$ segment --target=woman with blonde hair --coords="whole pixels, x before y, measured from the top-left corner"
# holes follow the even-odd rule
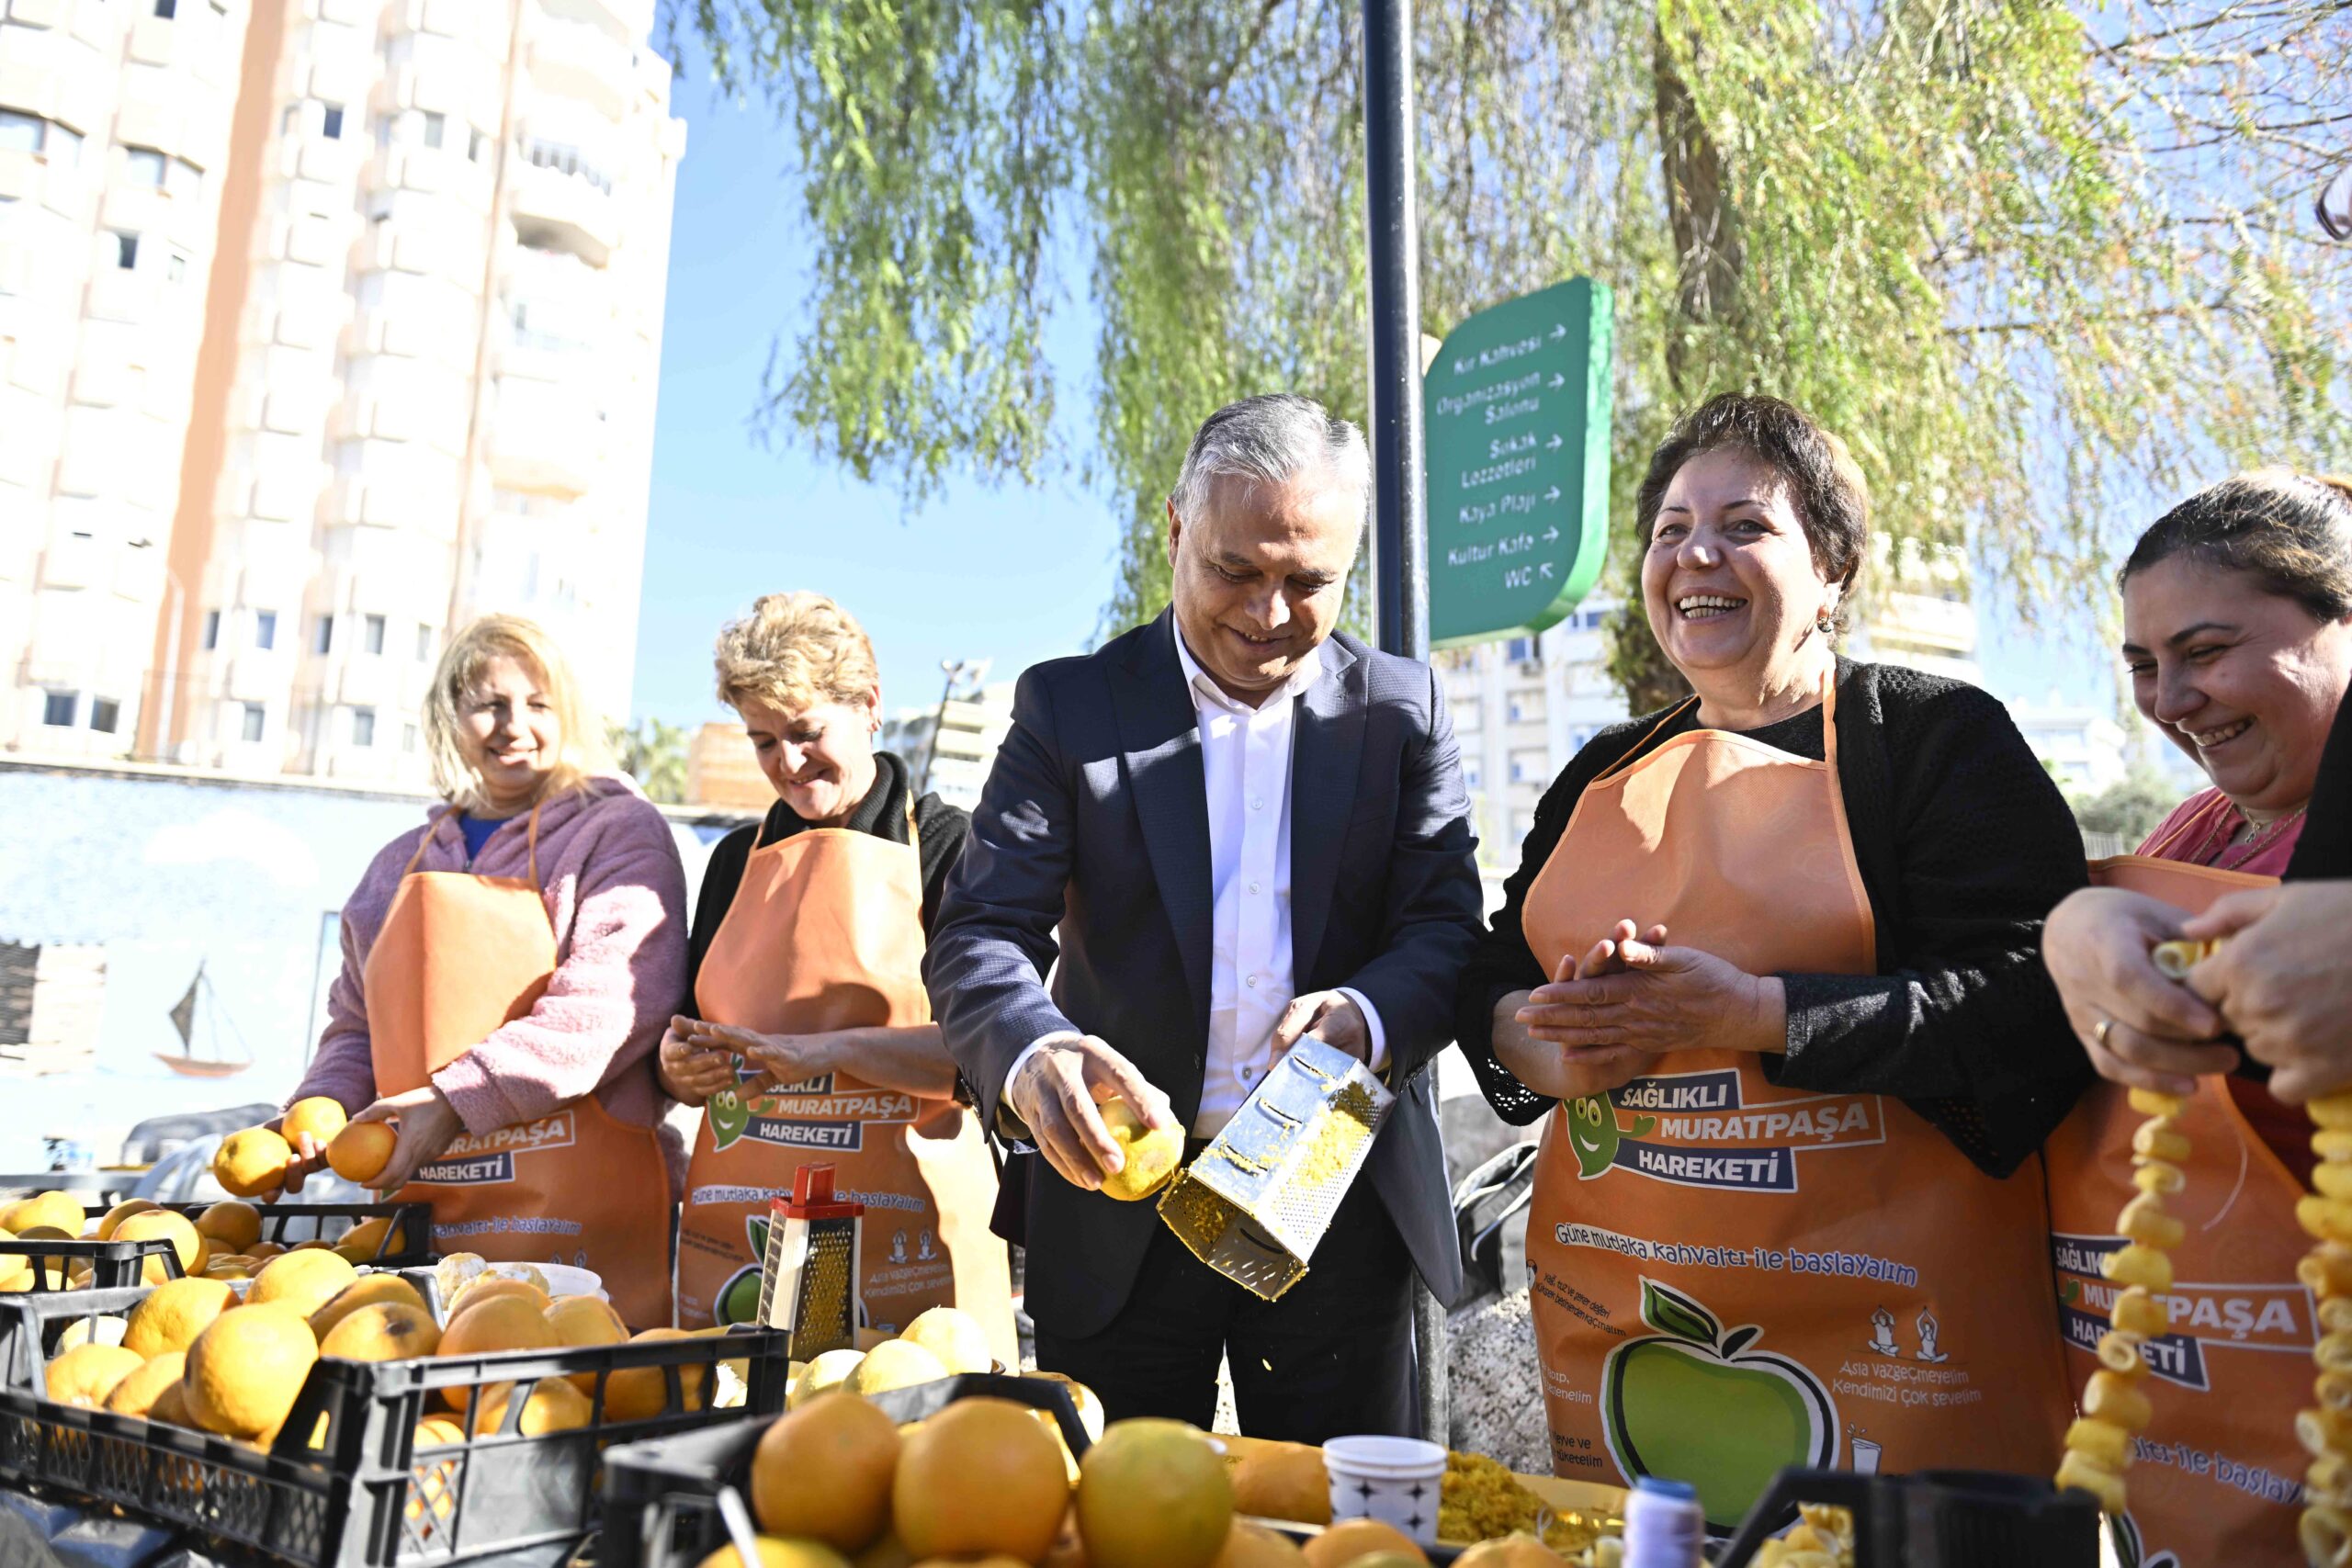
[[[682,1144],[663,1136],[654,1052],[686,966],[684,874],[669,825],[629,780],[612,772],[573,672],[545,630],[517,616],[488,615],[455,637],[436,668],[424,718],[440,804],[377,855],[342,910],[343,967],[329,994],[329,1021],[294,1100],[321,1095],[342,1103],[356,1122],[390,1121],[399,1134],[387,1165],[368,1185],[433,1207],[435,1247],[502,1260],[550,1261],[595,1270],[623,1319],[639,1329],[669,1322],[668,1233]],[[289,1188],[322,1163],[324,1150],[304,1134]]]
[[[832,600],[810,592],[765,595],[718,637],[718,695],[740,713],[760,766],[779,798],[762,821],[720,840],[704,874],[692,929],[688,1000],[661,1045],[662,1082],[674,1098],[706,1111],[689,1167],[677,1272],[679,1322],[685,1327],[748,1320],[755,1311],[768,1197],[789,1191],[804,1162],[834,1165],[837,1183],[865,1203],[856,1304],[870,1328],[902,1328],[927,1307],[955,1304],[980,1320],[995,1358],[1013,1362],[1007,1253],[987,1226],[996,1190],[995,1171],[932,1016],[920,971],[927,929],[968,831],[967,814],[917,790],[905,762],[873,744],[881,726],[879,677],[871,644],[856,620]]]

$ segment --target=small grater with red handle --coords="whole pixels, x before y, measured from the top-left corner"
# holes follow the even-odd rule
[[[757,1321],[763,1325],[787,1331],[790,1359],[804,1362],[827,1350],[854,1348],[856,1327],[862,1313],[857,1282],[861,1279],[859,1233],[864,1203],[835,1194],[836,1168],[830,1164],[803,1164],[795,1173],[791,1198],[772,1200],[767,1247],[763,1261]]]

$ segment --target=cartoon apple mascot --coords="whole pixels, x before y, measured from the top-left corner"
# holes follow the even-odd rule
[[[1835,1462],[1839,1425],[1831,1393],[1805,1367],[1790,1358],[1749,1349],[1763,1331],[1751,1325],[1725,1332],[1713,1312],[1690,1296],[1645,1276],[1640,1317],[1659,1334],[1628,1341],[1611,1352],[1603,1366],[1602,1389],[1606,1438],[1611,1456],[1628,1480],[1644,1474],[1685,1481],[1696,1485],[1711,1530],[1734,1531],[1781,1468],[1827,1468]]]
[[[1611,1102],[1603,1096],[1580,1097],[1566,1102],[1569,1144],[1578,1163],[1580,1179],[1593,1179],[1607,1173],[1613,1165],[1623,1139]],[[1632,1131],[1636,1138],[1646,1135],[1656,1125],[1656,1117],[1638,1117]]]

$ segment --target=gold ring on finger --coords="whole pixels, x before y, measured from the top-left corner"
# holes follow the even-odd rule
[[[2109,1048],[2109,1037],[2115,1021],[2111,1017],[2101,1015],[2093,1031],[2093,1036],[2096,1043],[2101,1049]]]

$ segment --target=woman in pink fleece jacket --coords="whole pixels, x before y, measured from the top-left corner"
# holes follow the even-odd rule
[[[543,630],[515,617],[486,617],[458,635],[437,668],[424,722],[445,804],[379,852],[342,912],[343,969],[329,993],[330,1021],[295,1097],[328,1096],[361,1121],[393,1121],[400,1135],[387,1166],[368,1185],[433,1204],[438,1249],[598,1268],[625,1317],[639,1327],[652,1307],[632,1313],[612,1271],[666,1277],[670,1219],[684,1152],[666,1128],[654,1055],[687,970],[684,873],[667,822],[628,779],[596,771],[602,753],[572,675]],[[322,1162],[324,1151],[306,1134],[289,1187]]]

